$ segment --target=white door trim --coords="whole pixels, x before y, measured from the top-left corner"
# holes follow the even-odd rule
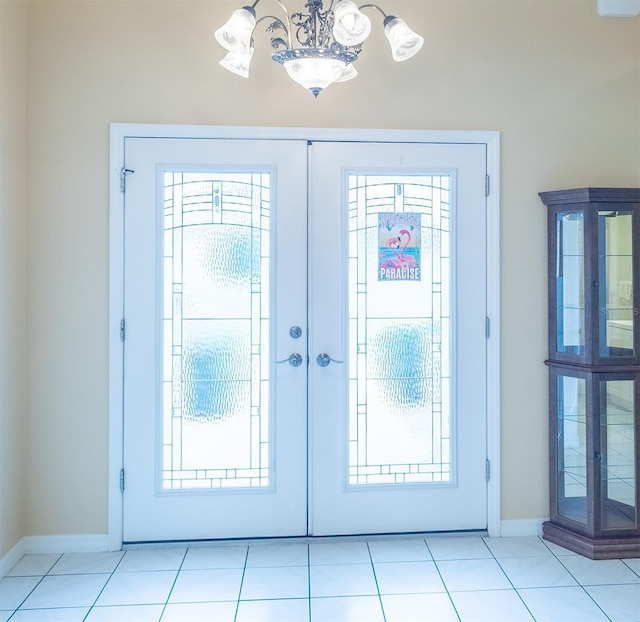
[[[109,425],[108,534],[110,550],[121,550],[123,541],[123,507],[120,486],[120,474],[123,462],[123,345],[120,334],[120,323],[123,316],[124,224],[123,212],[124,196],[121,190],[121,176],[124,157],[124,144],[127,137],[161,138],[307,140],[345,142],[387,142],[485,144],[487,148],[487,170],[490,181],[490,190],[487,201],[487,313],[491,328],[487,343],[487,455],[491,465],[491,477],[488,483],[487,497],[488,534],[494,537],[500,536],[500,261],[500,134],[496,131],[367,130],[359,129],[326,129],[193,126],[114,123],[110,129],[110,235],[109,286],[110,292],[109,315]]]

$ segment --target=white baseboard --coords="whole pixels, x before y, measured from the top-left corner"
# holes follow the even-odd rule
[[[32,554],[98,552],[104,552],[109,551],[109,540],[108,535],[97,534],[99,535],[76,535],[54,536],[30,536],[24,537],[5,555],[0,560],[0,579],[4,577],[25,554]]]
[[[0,579],[2,579],[25,554],[23,540],[21,540],[6,554],[0,558]]]
[[[47,536],[28,536],[23,538],[24,554],[57,553],[103,552],[109,551],[109,540],[108,535],[96,534],[98,535],[69,535]]]
[[[504,537],[529,536],[542,536],[542,525],[546,518],[540,518],[538,519],[506,520],[501,520],[501,536]]]

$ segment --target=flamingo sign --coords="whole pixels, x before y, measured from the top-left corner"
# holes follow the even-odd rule
[[[378,281],[421,281],[420,260],[421,236],[420,213],[378,213],[378,236],[379,256]]]

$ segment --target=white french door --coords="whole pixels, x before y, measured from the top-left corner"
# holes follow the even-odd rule
[[[129,175],[125,197],[125,218],[124,465],[125,473],[123,534],[125,542],[302,534],[306,532],[306,366],[275,365],[274,358],[282,355],[290,326],[299,325],[306,331],[306,144],[297,142],[127,139],[125,147],[126,166],[136,172]],[[305,339],[297,340],[298,351],[306,359]]]
[[[315,535],[485,529],[487,524],[486,441],[486,370],[485,145],[316,143],[311,146],[309,268],[310,376],[311,528]],[[314,358],[322,351],[345,363],[319,367]]]
[[[124,201],[124,443],[123,541],[130,542],[227,538],[485,529],[487,525],[486,442],[486,337],[485,145],[350,143],[265,140],[125,138],[125,168],[130,169]]]

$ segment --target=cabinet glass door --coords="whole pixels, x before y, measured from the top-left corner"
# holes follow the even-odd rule
[[[633,379],[602,381],[601,386],[600,450],[599,455],[601,463],[600,471],[601,475],[600,490],[602,514],[601,520],[603,529],[627,529],[636,527],[637,514],[636,503],[636,472],[635,449],[636,445],[634,419],[634,387],[635,383]]]
[[[585,267],[584,244],[584,212],[570,211],[556,213],[556,263],[557,339],[556,352],[583,355],[585,346],[585,298],[584,283]]]
[[[632,356],[634,352],[634,317],[636,312],[633,297],[633,270],[632,251],[633,227],[631,211],[598,211],[599,285],[600,355],[609,357]]]
[[[561,374],[557,378],[557,437],[558,441],[557,456],[558,462],[556,474],[557,480],[557,513],[561,516],[587,526],[587,431],[586,408],[586,379]]]

